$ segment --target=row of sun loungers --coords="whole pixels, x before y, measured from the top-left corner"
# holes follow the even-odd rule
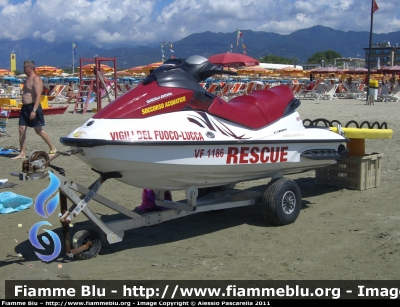
[[[48,96],[48,100],[52,102],[53,103],[66,103],[68,100],[68,96],[67,98],[65,90],[66,92],[67,85],[55,85],[52,89],[47,95]],[[118,96],[119,96],[123,94],[132,89],[135,85],[125,84],[117,84],[116,89],[118,92]],[[114,97],[114,96],[113,92],[109,95]],[[112,91],[116,90],[112,87]],[[78,89],[76,89],[77,93]]]
[[[332,84],[318,83],[310,85],[303,83],[295,83],[293,84],[284,84],[291,87],[294,96],[300,99],[322,99],[326,100],[345,99],[355,99],[366,100],[368,89],[364,83],[356,84],[338,83]],[[255,81],[251,81],[246,83],[238,82],[212,82],[206,90],[227,100],[240,95],[248,95],[254,90],[267,89],[273,86],[279,85],[282,83],[264,83]],[[384,85],[379,88],[378,97],[378,101],[400,101],[400,84],[392,91],[390,91],[390,85]],[[206,83],[199,83],[205,88]]]
[[[344,98],[349,99],[366,99],[368,88],[363,84],[352,84],[351,86],[346,83],[327,84],[323,83],[317,83],[312,85],[308,85],[304,83],[296,83],[292,84],[285,84],[291,88],[294,96],[300,99],[323,99],[328,100]],[[278,82],[274,83],[265,83],[258,81],[252,81],[248,82],[215,82],[210,84],[207,91],[228,100],[236,96],[247,95],[256,90],[262,90],[282,84]],[[378,97],[378,101],[400,101],[400,84],[392,91],[390,91],[390,85],[384,85],[379,88]],[[67,85],[55,85],[48,94],[48,100],[53,103],[65,103],[68,99],[65,92]],[[20,87],[8,86],[0,95],[0,97],[13,98],[20,96],[21,92]],[[136,86],[136,84],[117,84],[116,89],[119,96],[127,92]],[[200,83],[200,85],[206,88],[206,83]]]
[[[18,84],[18,86],[14,86],[10,85],[5,88],[1,88],[0,91],[0,97],[3,98],[9,98],[13,99],[17,98],[21,96],[21,88]]]
[[[390,87],[390,85],[382,85],[381,88],[380,92],[378,92],[378,101],[399,101],[400,99],[400,85],[397,85],[391,92]]]
[[[221,82],[211,83],[207,90],[207,91],[216,95],[222,97],[227,100],[229,100],[235,96],[246,95],[250,94],[253,90],[259,90],[268,89],[273,84],[259,82],[255,81],[248,82]],[[206,83],[200,83],[205,89]]]

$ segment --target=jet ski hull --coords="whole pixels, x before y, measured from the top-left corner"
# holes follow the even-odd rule
[[[262,129],[247,129],[219,118],[204,113],[200,114],[194,111],[183,111],[142,119],[115,120],[111,119],[91,119],[67,137],[61,139],[61,143],[81,152],[76,156],[100,173],[118,172],[123,176],[116,179],[129,185],[157,190],[184,190],[191,186],[199,188],[215,186],[288,174],[300,172],[326,166],[336,162],[338,146],[347,139],[327,129],[313,128],[304,128],[297,111]],[[309,151],[330,152],[314,159]],[[182,123],[178,128],[168,129],[175,122]],[[199,125],[200,120],[204,120],[207,124]]]

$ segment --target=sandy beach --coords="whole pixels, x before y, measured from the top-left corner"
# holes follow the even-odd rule
[[[302,193],[302,209],[295,223],[281,227],[273,227],[264,220],[258,205],[214,212],[200,213],[152,226],[127,231],[122,242],[114,244],[104,242],[98,256],[89,260],[70,259],[62,252],[53,262],[44,263],[36,256],[28,238],[28,233],[32,225],[42,220],[32,206],[26,210],[9,214],[0,214],[0,238],[2,245],[0,256],[0,298],[4,298],[4,280],[225,280],[395,280],[399,278],[400,266],[400,213],[398,208],[400,201],[399,179],[400,173],[400,111],[399,102],[377,102],[372,106],[365,105],[365,101],[354,99],[333,100],[303,100],[298,110],[303,120],[322,118],[339,121],[344,125],[351,120],[385,123],[393,132],[393,138],[366,140],[366,154],[382,153],[380,187],[361,191],[315,184],[315,171],[287,176],[297,181]],[[18,185],[8,189],[0,189],[0,192],[10,191],[34,199],[49,183],[49,179],[21,181],[9,173],[21,171],[22,160],[11,161],[10,156],[0,155],[0,177]],[[47,116],[45,129],[50,135],[58,150],[68,150],[58,140],[80,125],[94,113],[72,114],[72,104],[64,115]],[[142,189],[128,186],[111,179],[102,185],[99,193],[132,210],[141,203]],[[87,187],[99,177],[76,157],[60,156],[52,163],[65,169],[66,177]],[[9,120],[7,130],[11,137],[0,137],[0,147],[18,146],[18,118]],[[49,151],[44,142],[29,128],[27,140],[28,153],[37,150]],[[90,203],[90,208],[100,216],[109,220],[115,216],[115,212],[95,203]],[[71,232],[94,227],[82,214],[74,222]],[[57,215],[53,214],[48,220],[52,225],[51,229],[63,237]],[[268,179],[257,181],[238,183],[237,188],[243,189],[268,183]],[[183,199],[184,191],[173,191],[174,200]]]

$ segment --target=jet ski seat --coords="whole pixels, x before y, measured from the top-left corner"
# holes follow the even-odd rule
[[[256,129],[264,127],[277,120],[287,113],[292,111],[298,107],[300,100],[294,100],[294,96],[291,90],[288,86],[283,85],[273,87],[266,90],[254,90],[251,94],[242,96],[237,96],[233,98],[228,102],[221,99],[218,102],[216,101],[209,107],[208,112],[209,113],[252,129]]]

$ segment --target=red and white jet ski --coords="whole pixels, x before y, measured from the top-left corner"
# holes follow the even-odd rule
[[[234,97],[228,102],[204,89],[199,82],[215,74],[235,74],[211,63],[204,57],[195,55],[185,59],[170,59],[147,76],[143,82],[105,107],[66,137],[61,138],[61,143],[70,146],[78,158],[101,174],[109,173],[118,174],[116,179],[129,185],[162,192],[168,190],[187,190],[191,188],[204,188],[229,185],[234,183],[270,177],[279,178],[286,174],[290,174],[327,166],[347,156],[347,150],[343,144],[348,141],[345,137],[333,132],[328,128],[304,127],[300,116],[296,109],[300,104],[288,86],[278,86],[265,90],[255,90],[249,95]]]

